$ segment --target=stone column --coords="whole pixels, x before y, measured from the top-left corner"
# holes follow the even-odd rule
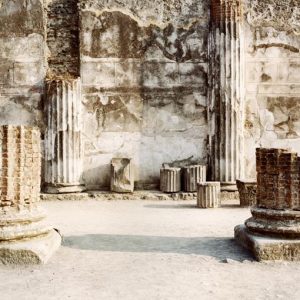
[[[245,221],[245,225],[240,225],[235,228],[235,237],[237,241],[245,247],[253,251],[258,260],[300,260],[300,223],[299,170],[299,159],[296,153],[281,149],[257,149],[257,206],[251,209],[252,217]]]
[[[197,184],[197,207],[200,208],[217,208],[221,206],[221,202],[220,193],[221,193],[220,186],[220,182],[203,182]]]
[[[132,193],[134,190],[134,172],[132,162],[132,160],[128,158],[113,158],[111,164],[111,191],[121,193]]]
[[[184,191],[189,192],[196,192],[197,190],[197,183],[200,182],[206,182],[206,166],[204,165],[195,165],[191,166],[185,167],[181,170],[183,170],[183,187]]]
[[[181,190],[181,168],[174,168],[168,167],[170,168],[162,168],[160,171],[160,190],[166,193],[173,193],[180,192]]]
[[[211,2],[211,25],[209,43],[209,55],[210,59],[209,70],[208,120],[209,128],[209,161],[211,173],[210,176],[212,180],[219,181],[225,186],[231,185],[235,187],[236,179],[243,177],[244,169],[243,144],[243,106],[242,102],[243,66],[241,34],[241,6],[238,0],[216,0]]]
[[[61,193],[80,192],[85,189],[81,182],[83,153],[82,144],[81,97],[81,85],[80,78],[74,79],[55,79],[46,81],[46,107],[47,125],[45,137],[45,192],[50,193]]]
[[[40,196],[41,164],[40,134],[39,129],[22,126],[0,126],[0,172],[1,174],[0,181],[0,262],[7,264],[12,263],[20,264],[35,263],[42,263],[47,261],[56,249],[60,246],[61,240],[60,236],[50,227],[44,224],[45,215],[38,204]]]

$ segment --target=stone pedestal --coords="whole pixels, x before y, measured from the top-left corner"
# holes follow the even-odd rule
[[[0,129],[0,160],[1,164],[0,169],[1,174],[0,178],[1,182],[0,195],[0,262],[5,264],[14,263],[22,264],[35,263],[43,263],[47,261],[60,245],[61,241],[61,237],[50,227],[44,223],[45,214],[38,205],[40,193],[41,166],[40,143],[40,133],[38,129],[24,126],[2,126]]]
[[[237,180],[237,186],[239,193],[240,202],[240,206],[243,207],[255,206],[256,204],[256,198],[257,182],[253,180]]]
[[[134,172],[133,167],[132,160],[128,158],[113,158],[111,164],[111,191],[121,193],[132,193],[134,190]]]
[[[200,182],[206,182],[206,166],[204,165],[194,165],[192,166],[185,167],[181,170],[183,170],[183,188],[185,192],[196,192],[197,190],[197,183]]]
[[[245,225],[240,225],[235,228],[235,239],[242,245],[252,251],[258,260],[264,260],[273,259],[278,260],[282,259],[291,260],[300,260],[300,203],[299,190],[300,168],[299,159],[296,153],[281,149],[257,149],[256,157],[257,161],[257,193],[256,195],[257,205],[251,209],[252,217],[245,221]]]
[[[163,168],[161,169],[160,170],[160,190],[167,193],[175,193],[181,191],[181,168]]]
[[[81,85],[80,78],[74,79],[60,79],[48,80],[46,83],[46,100],[45,113],[47,117],[47,126],[45,136],[45,186],[44,191],[47,193],[64,193],[81,192],[86,188],[81,184],[82,165],[83,153],[81,136],[82,132],[81,109]]]
[[[198,183],[197,186],[197,207],[200,208],[217,208],[221,206],[221,199],[220,195],[221,193],[220,182],[206,182],[204,183]]]

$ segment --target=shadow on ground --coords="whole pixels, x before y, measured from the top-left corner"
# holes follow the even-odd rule
[[[88,250],[116,252],[128,252],[151,253],[167,253],[200,255],[213,257],[221,261],[227,258],[228,259],[239,261],[248,260],[253,261],[254,259],[249,252],[237,245],[233,239],[220,237],[219,238],[211,237],[171,237],[151,236],[129,235],[117,235],[95,234],[86,234],[88,235],[76,236],[71,236],[65,237],[63,245],[67,247],[84,250]]]

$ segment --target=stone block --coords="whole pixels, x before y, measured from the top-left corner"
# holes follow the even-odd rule
[[[184,167],[183,170],[183,187],[184,191],[189,192],[196,192],[197,190],[197,183],[200,182],[206,182],[206,166],[204,165],[191,165],[193,166]]]
[[[174,168],[168,167],[170,168],[161,168],[160,173],[160,190],[167,193],[175,193],[180,191],[181,189],[181,168]]]
[[[256,198],[257,182],[253,180],[254,181],[248,180],[249,181],[243,180],[237,180],[237,187],[239,192],[240,204],[241,207],[245,207],[252,206],[256,205]]]
[[[54,253],[60,247],[61,241],[61,236],[54,230],[52,230],[45,235],[42,235],[34,238],[22,240],[18,240],[13,242],[0,242],[0,263],[7,265],[8,264],[14,264],[18,265],[23,264],[42,264],[47,263],[50,258]]]
[[[221,189],[220,182],[203,182],[197,184],[197,207],[200,208],[217,208],[221,206]]]
[[[133,168],[132,159],[128,158],[113,158],[111,162],[111,191],[121,193],[132,193],[134,190],[134,172]]]
[[[235,227],[234,232],[235,239],[238,244],[251,251],[257,260],[260,261],[276,260],[280,261],[284,260],[289,261],[300,261],[300,239],[285,239],[273,237],[255,235],[249,231],[245,225],[240,225]]]

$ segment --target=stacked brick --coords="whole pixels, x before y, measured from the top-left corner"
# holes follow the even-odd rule
[[[274,209],[300,209],[299,188],[300,161],[296,153],[281,149],[256,149],[257,179],[257,205],[259,208]]]
[[[15,207],[19,209],[23,207],[29,207],[39,201],[40,191],[40,176],[41,162],[40,155],[41,151],[40,146],[40,131],[36,128],[21,126],[1,126],[0,129],[1,173],[0,206],[2,210],[6,210],[11,207]]]

